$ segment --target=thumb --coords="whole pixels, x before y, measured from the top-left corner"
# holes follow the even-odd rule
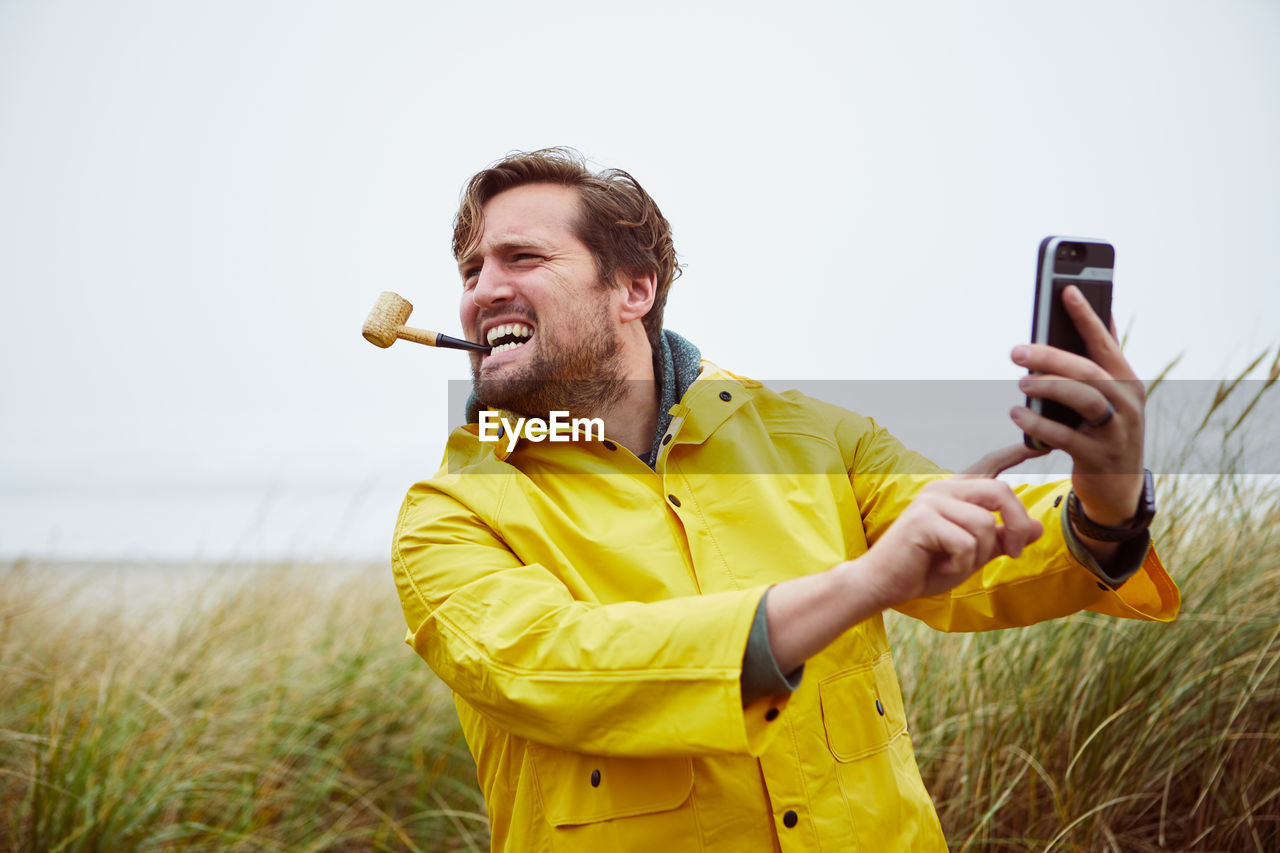
[[[1003,471],[1035,457],[1044,455],[1047,451],[1028,448],[1021,442],[992,451],[958,473],[958,478],[993,478]]]

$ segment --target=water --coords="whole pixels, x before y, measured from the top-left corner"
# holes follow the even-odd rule
[[[36,558],[45,560],[251,562],[275,561],[388,560],[394,523],[408,483],[380,481],[362,484],[217,486],[198,484],[147,488],[75,487],[45,487],[0,491],[0,559]]]

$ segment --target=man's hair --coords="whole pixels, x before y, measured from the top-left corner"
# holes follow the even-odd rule
[[[575,188],[579,199],[579,209],[574,228],[576,237],[591,250],[602,283],[611,287],[616,272],[654,272],[657,281],[653,306],[642,320],[649,340],[657,353],[668,289],[680,273],[669,224],[654,201],[635,179],[625,171],[613,169],[592,173],[580,153],[568,148],[558,147],[512,154],[473,176],[465,187],[454,223],[453,254],[459,260],[476,248],[484,228],[483,206],[499,193],[523,185],[546,183]]]

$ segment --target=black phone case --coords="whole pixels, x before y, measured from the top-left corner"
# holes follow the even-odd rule
[[[1031,337],[1033,342],[1043,343],[1088,357],[1086,345],[1062,302],[1062,291],[1069,285],[1077,286],[1106,326],[1111,326],[1112,283],[1110,279],[1087,278],[1081,276],[1098,274],[1102,269],[1109,276],[1114,266],[1114,248],[1107,242],[1046,237],[1040,244],[1037,267],[1035,300],[1033,310]],[[1039,402],[1041,414],[1074,429],[1084,420],[1074,409],[1055,401],[1043,400]],[[1057,258],[1048,258],[1050,246],[1055,241],[1081,243],[1087,250],[1083,261],[1067,261]],[[1052,290],[1046,336],[1041,340],[1037,340],[1042,300],[1042,290],[1047,284]],[[1049,449],[1040,442],[1024,434],[1024,444],[1035,449]],[[1035,410],[1035,401],[1027,397],[1027,406]],[[1051,262],[1052,270],[1045,268]]]
[[[1047,343],[1051,346],[1088,356],[1086,344],[1067,312],[1062,302],[1062,291],[1071,284],[1079,288],[1096,313],[1109,328],[1111,320],[1111,282],[1055,278],[1052,282],[1053,294]],[[1082,416],[1073,409],[1055,401],[1046,400],[1042,403],[1045,416],[1075,429],[1082,421]]]

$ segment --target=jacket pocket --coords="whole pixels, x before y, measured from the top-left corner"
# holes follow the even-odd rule
[[[872,662],[839,672],[822,681],[819,686],[821,714],[829,749],[839,762],[851,762],[885,750],[893,740],[907,731],[901,694],[890,654],[886,651]]]
[[[594,823],[613,819],[664,812],[676,809],[689,800],[693,785],[692,760],[686,757],[654,758],[626,758],[586,755],[529,743],[528,752],[539,803],[549,823],[556,827]]]

